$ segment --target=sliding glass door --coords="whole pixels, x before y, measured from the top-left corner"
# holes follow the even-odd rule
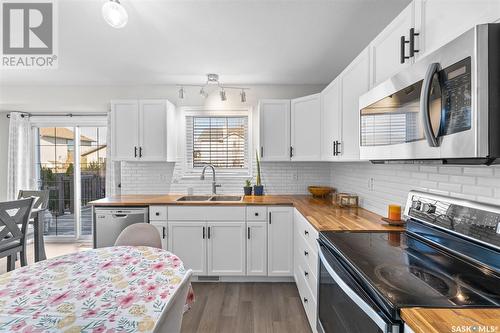
[[[91,208],[87,202],[105,197],[106,149],[106,127],[93,126],[51,127],[43,125],[34,128],[35,140],[34,148],[35,174],[39,189],[50,190],[49,207],[43,233],[50,238],[90,239],[92,235]]]

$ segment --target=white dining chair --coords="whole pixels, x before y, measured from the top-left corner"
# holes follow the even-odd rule
[[[168,304],[166,308],[161,315],[157,323],[153,332],[158,333],[180,333],[181,329],[183,316],[185,308],[186,302],[187,297],[190,285],[192,273],[190,268],[186,273],[181,282],[179,287],[172,296],[172,301]]]
[[[162,248],[161,236],[157,229],[152,225],[148,223],[135,223],[125,228],[119,235],[115,242],[115,246],[146,246],[158,248]]]

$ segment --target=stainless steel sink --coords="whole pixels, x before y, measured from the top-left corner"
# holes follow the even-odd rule
[[[242,196],[236,195],[213,195],[215,196],[207,195],[187,195],[179,198],[175,201],[186,202],[205,202],[209,201],[216,202],[235,202],[240,201],[242,200]]]
[[[216,196],[213,196],[210,200],[210,201],[225,202],[233,202],[240,201],[242,200],[242,196],[228,195],[220,195]]]
[[[184,196],[177,199],[176,201],[197,201],[199,202],[208,201],[213,197],[209,195],[186,195],[188,196]]]

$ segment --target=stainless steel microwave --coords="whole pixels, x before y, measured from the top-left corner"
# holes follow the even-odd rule
[[[371,90],[360,98],[360,158],[376,163],[393,162],[434,162],[448,164],[494,164],[500,161],[500,24],[484,24],[478,25]]]

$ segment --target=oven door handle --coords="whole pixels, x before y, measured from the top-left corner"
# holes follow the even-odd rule
[[[323,249],[319,245],[319,256],[322,263],[325,267],[328,272],[333,279],[349,298],[369,317],[370,317],[383,332],[393,332],[393,327],[389,331],[389,326],[387,322],[377,314],[377,312],[371,307],[360,297],[341,279],[328,262],[323,253]]]
[[[439,74],[441,68],[439,63],[431,63],[428,68],[423,81],[420,99],[420,109],[422,117],[422,120],[425,137],[430,147],[439,147],[439,142],[437,137],[432,128],[430,116],[430,98],[432,87],[432,82],[434,75]]]

